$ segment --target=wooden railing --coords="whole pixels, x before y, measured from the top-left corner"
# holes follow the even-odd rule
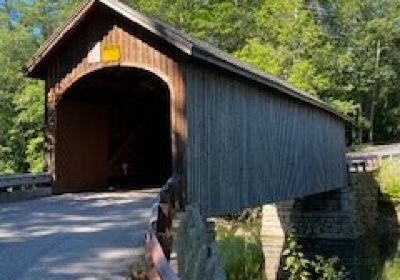
[[[160,279],[165,280],[178,280],[179,278],[171,268],[168,261],[170,260],[172,245],[172,220],[176,211],[184,211],[185,203],[185,192],[184,179],[181,175],[174,174],[161,189],[158,202],[154,205],[153,210],[152,217],[149,224],[149,231],[146,237],[146,261],[148,268],[148,278],[152,280],[156,280]]]
[[[45,173],[41,173],[39,174],[20,174],[4,175],[0,175],[0,192],[12,192],[22,190],[20,191],[36,188],[44,187],[48,187],[52,182],[52,178],[49,174]]]

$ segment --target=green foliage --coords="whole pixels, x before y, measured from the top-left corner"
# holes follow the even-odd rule
[[[284,258],[283,263],[283,270],[287,272],[287,278],[290,280],[309,280],[313,279],[324,280],[336,280],[347,279],[347,274],[344,267],[340,265],[340,261],[337,257],[327,258],[318,255],[311,259],[306,257],[302,251],[302,247],[296,239],[294,231],[289,231],[286,242],[285,248],[282,254]]]
[[[50,1],[45,0],[23,1],[0,1],[0,133],[0,172],[39,172],[43,170],[43,143],[44,105],[44,90],[43,83],[26,78],[23,71],[24,65],[41,43],[65,17],[69,15],[74,7],[82,1],[74,0]]]
[[[0,63],[5,70],[0,73],[0,131],[0,162],[0,171],[11,172],[25,171],[27,167],[24,156],[26,139],[24,127],[20,126],[17,120],[23,112],[18,109],[21,109],[18,99],[25,93],[29,95],[26,90],[30,83],[28,79],[24,78],[21,68],[28,56],[27,53],[32,53],[35,47],[35,40],[26,29],[20,26],[14,26],[11,31],[6,28],[0,29]],[[37,104],[26,104],[33,107]],[[39,119],[44,118],[40,114]]]
[[[310,94],[317,95],[317,93],[328,88],[330,84],[329,77],[321,69],[323,53],[328,51],[331,47],[329,43],[324,37],[320,27],[313,18],[309,10],[304,7],[304,3],[300,0],[280,1],[275,0],[273,1],[264,1],[255,15],[255,28],[257,31],[253,36],[248,39],[246,45],[234,54],[238,57],[247,62],[260,69],[287,80],[295,86],[305,91]]]
[[[220,255],[227,275],[227,279],[232,280],[259,280],[263,279],[264,270],[263,269],[264,260],[261,243],[254,235],[253,231],[248,229],[246,225],[238,226],[240,223],[231,228],[220,226],[217,231],[217,238],[220,251]]]
[[[335,257],[329,258],[328,259],[321,256],[316,256],[314,261],[311,264],[315,272],[316,277],[317,279],[330,280],[336,280],[345,279],[347,278],[347,274],[344,267],[340,265],[340,261],[339,258]]]
[[[388,261],[384,264],[383,271],[381,278],[381,280],[391,280],[399,278],[400,272],[400,256],[396,256],[396,257],[389,261]]]
[[[396,161],[390,160],[384,160],[379,170],[375,173],[375,177],[380,186],[381,191],[388,196],[391,200],[396,202],[400,202],[400,163]]]
[[[339,112],[340,112],[344,115],[355,115],[358,106],[353,100],[349,100],[349,101],[329,98],[327,101],[328,104]]]
[[[246,61],[264,71],[277,76],[282,74],[284,69],[283,70],[284,60],[284,56],[270,44],[268,43],[261,43],[260,38],[254,38],[249,40],[244,47],[235,53],[235,56],[240,59]]]
[[[257,0],[243,0],[239,1],[225,0],[212,1],[196,0],[155,0],[151,1],[145,0],[128,0],[127,2],[137,9],[159,17],[168,22],[190,33],[195,37],[206,41],[228,52],[233,52],[243,46],[250,33],[253,32],[254,20],[253,13],[258,7],[261,1]]]
[[[301,251],[302,247],[297,242],[294,236],[294,232],[290,231],[286,240],[285,248],[282,254],[284,261],[283,270],[288,272],[288,280],[293,280],[302,279],[300,280],[310,279],[311,273],[308,271],[311,263],[311,261],[307,259]]]
[[[38,173],[43,172],[44,168],[44,163],[42,154],[43,150],[44,137],[40,133],[40,135],[34,138],[29,139],[26,149],[26,160],[30,167],[28,172],[34,173]]]

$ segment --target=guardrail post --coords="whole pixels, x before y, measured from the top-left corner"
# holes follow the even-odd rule
[[[172,223],[172,208],[170,203],[171,201],[171,196],[167,189],[163,189],[160,194],[160,200],[158,216],[157,229],[157,237],[168,261],[170,258],[171,246],[172,240],[171,242],[170,230]]]

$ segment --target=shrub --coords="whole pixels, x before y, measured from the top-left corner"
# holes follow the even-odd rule
[[[287,274],[288,280],[297,280],[310,279],[311,274],[310,274],[309,270],[311,263],[311,261],[307,259],[301,251],[302,250],[302,246],[298,244],[297,240],[296,240],[294,235],[294,231],[289,231],[287,237],[285,244],[285,248],[282,254],[283,258],[283,269]]]
[[[344,267],[340,264],[339,257],[326,258],[318,255],[311,259],[305,257],[304,253],[302,251],[302,246],[296,241],[295,232],[292,230],[288,232],[285,249],[283,253],[283,270],[286,272],[288,280],[309,280],[313,279],[324,280],[342,280],[347,279],[347,274]]]
[[[375,177],[380,186],[381,191],[388,196],[391,200],[396,202],[400,202],[400,163],[392,160],[384,160],[380,169],[376,172]]]

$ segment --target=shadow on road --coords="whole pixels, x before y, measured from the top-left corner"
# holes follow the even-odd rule
[[[118,192],[83,194],[74,194],[50,197],[42,199],[18,203],[0,204],[0,279],[76,279],[88,277],[106,279],[125,279],[125,274],[134,257],[141,255],[144,242],[143,238],[152,206],[157,195],[156,191],[136,191],[132,192]]]

